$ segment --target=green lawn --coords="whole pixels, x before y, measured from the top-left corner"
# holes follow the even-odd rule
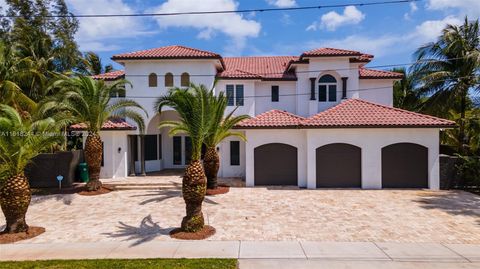
[[[37,261],[4,262],[0,262],[0,268],[5,269],[87,269],[108,269],[112,268],[117,269],[135,269],[139,268],[144,269],[215,269],[233,269],[237,268],[237,261],[234,259],[127,259],[123,260],[119,259],[102,259],[98,260],[59,260]]]

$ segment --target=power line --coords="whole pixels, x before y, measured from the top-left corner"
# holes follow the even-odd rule
[[[366,67],[366,69],[375,68],[383,68],[394,67],[411,66],[420,63],[429,63],[445,61],[452,60],[457,60],[467,58],[469,57],[465,56],[463,57],[448,58],[439,60],[418,60],[414,62],[406,63],[393,64],[377,65]],[[350,67],[346,68],[326,69],[319,70],[315,70],[295,71],[295,73],[314,73],[332,71],[344,71],[361,69],[358,67]],[[268,72],[264,73],[257,73],[261,76],[269,75],[273,75],[290,74],[287,72]],[[190,77],[215,77],[218,75],[210,74],[189,74]],[[125,74],[126,76],[133,77],[147,77],[151,74]],[[167,74],[154,74],[158,76],[163,77]],[[171,76],[177,77],[181,77],[181,75],[173,74]],[[384,71],[386,70],[381,70]]]
[[[251,9],[231,10],[209,11],[195,11],[175,12],[153,13],[142,13],[120,14],[91,14],[51,15],[43,16],[49,18],[64,18],[68,17],[85,18],[98,18],[121,17],[151,17],[170,16],[193,15],[225,14],[237,13],[266,12],[291,11],[296,11],[331,8],[340,8],[350,6],[362,7],[365,6],[386,5],[407,3],[423,1],[424,0],[395,0],[393,1],[363,2],[326,5],[306,6],[293,7],[277,8],[259,8]],[[1,15],[0,18],[20,18],[25,16],[17,15]],[[32,17],[38,17],[37,15]]]

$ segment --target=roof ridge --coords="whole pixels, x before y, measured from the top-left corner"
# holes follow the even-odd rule
[[[348,99],[353,101],[353,100],[362,102],[368,104],[396,111],[406,113],[413,115],[419,116],[430,119],[439,120],[452,123],[456,123],[453,121],[449,120],[438,117],[433,116],[425,114],[415,112],[399,108],[384,105],[367,101],[362,99],[356,98],[354,98]]]

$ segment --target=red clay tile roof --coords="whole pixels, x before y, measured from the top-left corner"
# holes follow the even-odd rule
[[[404,128],[425,127],[451,128],[455,126],[455,122],[431,116],[391,107],[373,103],[358,99],[349,99],[333,107],[317,114],[307,119],[301,123],[302,127],[307,128],[328,128],[361,127],[381,127],[385,128],[404,127]]]
[[[98,80],[112,81],[114,80],[121,79],[125,77],[125,72],[122,70],[116,70],[118,71],[114,71],[102,74],[97,75],[93,75],[92,78]]]
[[[269,56],[267,57],[227,57],[223,58],[225,65],[225,71],[219,73],[217,77],[223,79],[251,79],[274,80],[295,80],[297,79],[295,74],[291,72],[287,72],[287,68],[290,62],[299,59],[295,56]]]
[[[243,121],[238,124],[235,128],[257,128],[261,127],[266,128],[264,127],[270,128],[274,127],[277,128],[296,128],[299,124],[304,118],[282,110],[271,110],[266,112],[265,112],[254,117]]]
[[[306,57],[325,57],[344,56],[360,56],[364,55],[364,54],[358,51],[340,49],[332,48],[319,48],[308,51],[302,53],[301,58]]]
[[[368,54],[364,54],[358,57],[348,59],[353,63],[367,63],[371,61],[374,57],[374,55]]]
[[[109,120],[103,124],[101,130],[136,130],[136,127],[130,124],[125,121],[120,119],[116,120],[110,119],[112,120]],[[78,123],[80,124],[75,124],[70,126],[69,129],[78,131],[85,130],[86,128],[86,124],[82,123]]]
[[[176,46],[169,46],[151,49],[132,52],[114,55],[112,58],[114,60],[139,59],[196,59],[194,58],[203,59],[221,59],[221,55],[211,52],[188,47],[175,45]]]
[[[369,69],[365,68],[361,67],[363,68],[359,68],[359,79],[399,79],[403,78],[403,74],[394,72],[378,70]]]

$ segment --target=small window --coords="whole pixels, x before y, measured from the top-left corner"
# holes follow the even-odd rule
[[[190,163],[192,155],[192,141],[190,137],[186,136],[185,138],[184,136],[185,146],[185,163],[183,164],[188,165]]]
[[[279,86],[272,86],[271,90],[271,94],[272,102],[279,102]]]
[[[227,103],[228,106],[233,106],[234,104],[234,85],[226,85],[226,89]]]
[[[181,165],[182,158],[181,143],[182,145],[181,137],[179,136],[174,136],[173,139],[173,164],[176,165]]]
[[[148,80],[149,86],[150,87],[157,87],[157,75],[155,73],[151,73],[149,76],[149,82]]]
[[[329,88],[329,94],[328,92],[329,98],[327,99],[331,102],[335,102],[337,100],[337,96],[336,96],[337,94],[336,85],[330,85],[328,86]]]
[[[325,102],[327,99],[327,86],[325,85],[319,85],[319,102]]]
[[[155,160],[159,159],[158,158],[157,152],[158,154],[157,147],[157,135],[145,135],[145,147],[144,156],[146,161]]]
[[[243,106],[244,104],[244,86],[242,85],[236,85],[236,105],[239,106]]]
[[[160,133],[158,136],[158,159],[162,159],[162,137]]]
[[[232,166],[236,166],[240,165],[240,142],[238,141],[230,141],[230,163]]]
[[[186,73],[182,73],[181,78],[181,87],[186,87],[190,86],[190,76],[189,74],[185,72]]]
[[[174,85],[174,78],[172,73],[169,72],[165,74],[165,87],[173,87]]]

